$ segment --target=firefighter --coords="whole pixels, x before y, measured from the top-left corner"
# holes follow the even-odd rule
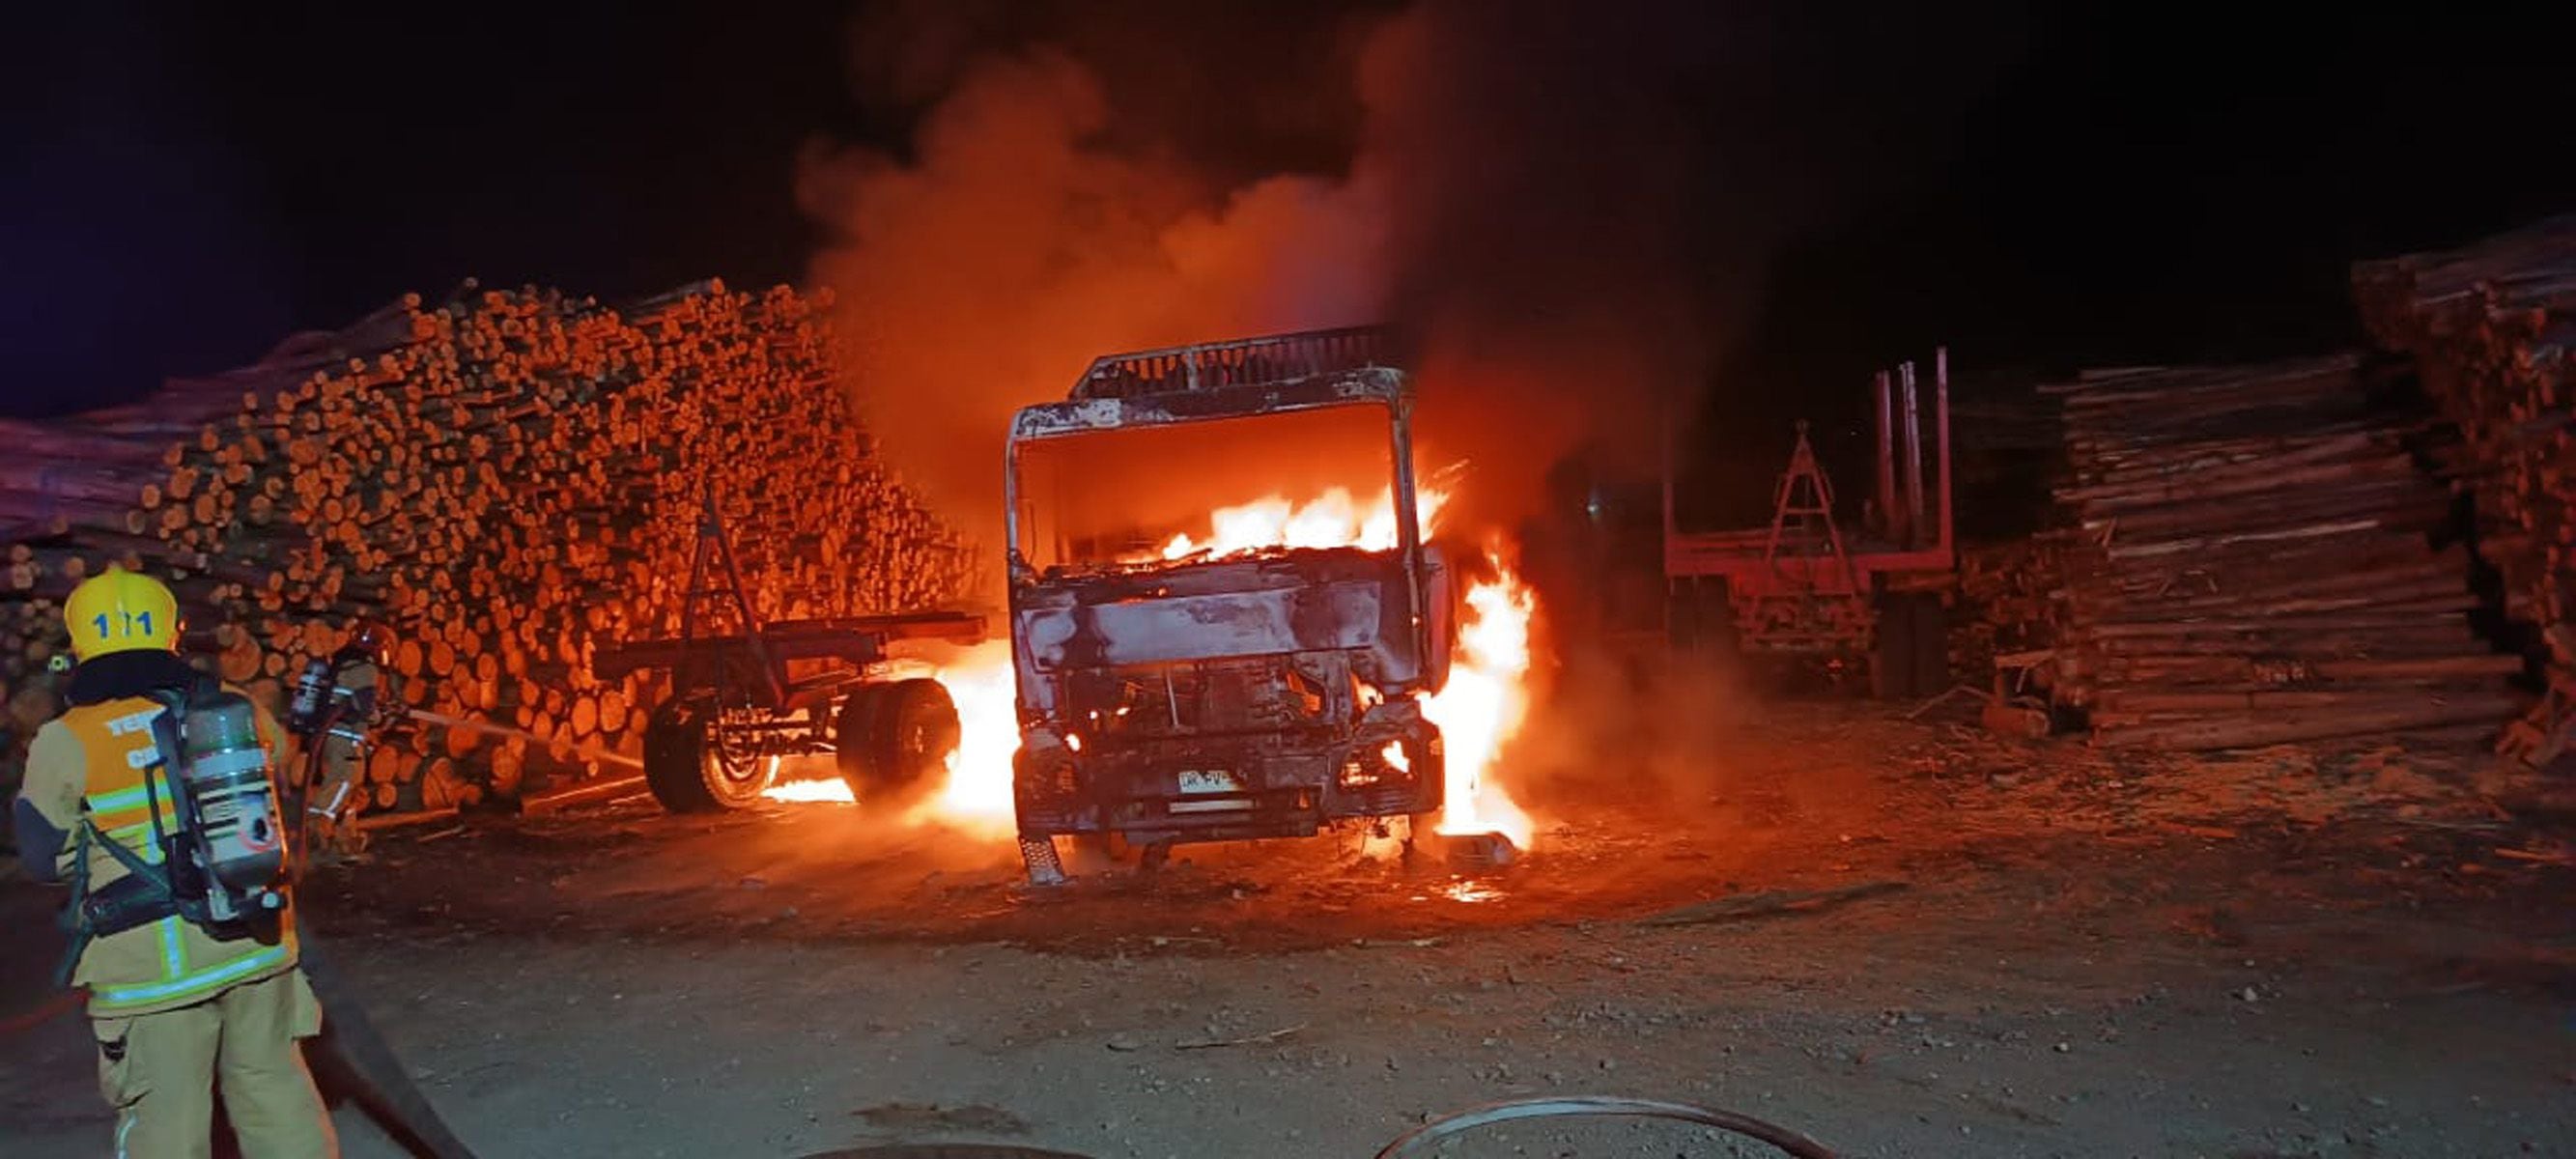
[[[299,970],[291,910],[281,906],[251,931],[200,919],[206,909],[173,902],[181,877],[154,836],[182,823],[165,745],[164,697],[233,692],[191,669],[175,652],[181,629],[172,592],[148,576],[112,569],[77,586],[65,606],[76,665],[63,691],[68,709],[33,737],[22,795],[13,812],[23,862],[38,880],[73,880],[74,900],[66,915],[74,939],[62,981],[87,988],[102,1090],[116,1111],[115,1154],[122,1159],[207,1156],[217,1090],[245,1154],[263,1159],[305,1159],[338,1155],[336,1137],[297,1044],[320,1030],[321,1008]],[[252,707],[256,736],[274,771],[280,733],[266,709]],[[146,898],[121,912],[94,902]]]
[[[346,643],[331,656],[314,658],[300,678],[287,723],[316,758],[304,804],[316,863],[356,856],[363,848],[363,833],[354,823],[363,795],[355,793],[375,732],[384,725],[397,702],[390,674],[383,672],[383,663],[392,643],[392,631],[380,622],[363,618],[349,626]]]

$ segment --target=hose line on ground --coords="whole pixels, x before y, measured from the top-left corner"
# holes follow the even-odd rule
[[[1797,1132],[1736,1113],[1681,1104],[1602,1096],[1577,1096],[1504,1101],[1467,1110],[1430,1122],[1401,1136],[1376,1154],[1375,1159],[1396,1159],[1425,1154],[1431,1144],[1485,1126],[1519,1119],[1600,1115],[1667,1119],[1718,1128],[1765,1142],[1798,1159],[1838,1159],[1835,1152]]]
[[[473,1152],[452,1131],[410,1079],[409,1073],[370,1021],[358,996],[340,974],[307,921],[299,929],[301,967],[324,1012],[324,1029],[311,1055],[322,1080],[351,1097],[402,1148],[417,1159],[473,1159]]]

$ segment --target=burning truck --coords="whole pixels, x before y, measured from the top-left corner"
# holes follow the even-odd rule
[[[1121,839],[1154,860],[1179,843],[1310,836],[1337,822],[1402,818],[1407,834],[1444,806],[1444,740],[1426,705],[1448,683],[1460,616],[1452,549],[1427,542],[1414,465],[1411,383],[1372,329],[1311,332],[1107,356],[1089,366],[1066,400],[1019,410],[1009,434],[1006,473],[1010,645],[1021,743],[1011,768],[1016,824],[1032,882],[1063,879],[1054,837]],[[1321,496],[1303,509],[1226,489]]]

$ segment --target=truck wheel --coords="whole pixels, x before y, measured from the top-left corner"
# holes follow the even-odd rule
[[[760,794],[770,786],[773,770],[771,762],[725,742],[713,713],[698,704],[674,703],[654,714],[643,737],[645,777],[653,796],[671,813],[701,813],[744,808],[760,799]]]
[[[949,759],[959,746],[962,731],[952,697],[936,679],[916,678],[886,684],[861,686],[848,697],[837,720],[834,738],[839,769],[863,804],[907,804],[937,787]]]
[[[1949,690],[1953,684],[1949,664],[1946,610],[1938,593],[1915,593],[1912,623],[1912,681],[1915,695],[1919,697],[1936,696]]]
[[[1873,695],[1881,699],[1906,699],[1918,694],[1914,684],[1917,666],[1914,610],[1911,593],[1881,593],[1873,602],[1874,626],[1870,670]]]

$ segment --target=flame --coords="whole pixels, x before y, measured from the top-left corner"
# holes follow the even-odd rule
[[[762,792],[763,799],[783,803],[856,803],[856,797],[847,781],[836,776],[832,777],[773,784]]]
[[[1014,679],[1007,642],[993,641],[970,648],[950,662],[934,666],[931,674],[947,689],[958,711],[961,734],[960,747],[946,759],[946,778],[937,793],[913,809],[905,820],[910,823],[936,823],[982,836],[1007,838],[1015,832],[1011,761],[1020,744],[1016,720]],[[764,799],[783,803],[856,802],[847,780],[833,777],[774,784],[763,793]]]
[[[1267,548],[1313,548],[1354,547],[1377,552],[1397,547],[1398,527],[1391,489],[1383,490],[1364,508],[1348,489],[1334,487],[1302,505],[1276,495],[1242,505],[1215,509],[1210,516],[1210,528],[1204,539],[1185,533],[1176,534],[1159,550],[1162,561],[1178,560],[1202,553],[1218,557]],[[1416,508],[1422,536],[1428,536],[1447,495],[1434,488],[1417,488]]]
[[[1439,833],[1501,832],[1524,850],[1529,849],[1535,827],[1528,814],[1514,803],[1493,775],[1504,745],[1516,736],[1525,722],[1530,701],[1526,681],[1531,667],[1530,626],[1536,610],[1535,595],[1498,557],[1491,556],[1497,578],[1473,584],[1465,594],[1466,613],[1459,627],[1457,646],[1448,683],[1424,704],[1424,716],[1440,727],[1446,754],[1446,798]]]
[[[761,793],[765,800],[782,803],[856,803],[855,794],[847,781],[838,774],[783,782],[775,780],[782,769],[783,757],[769,757],[770,773],[773,783]]]
[[[960,747],[948,759],[947,778],[940,790],[915,810],[910,821],[936,823],[982,836],[1007,839],[1016,833],[1012,759],[1020,746],[1016,704],[1016,685],[1007,641],[988,641],[937,667],[935,676],[947,689],[958,711],[961,733]]]

